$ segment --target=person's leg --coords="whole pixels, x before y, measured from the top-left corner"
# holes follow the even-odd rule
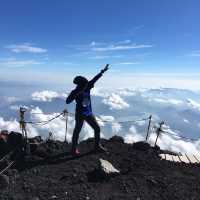
[[[93,116],[89,116],[85,117],[86,122],[93,128],[95,135],[95,147],[94,147],[96,152],[107,152],[107,149],[103,147],[100,143],[100,128],[97,122],[95,117]]]
[[[100,127],[97,121],[96,122],[96,118],[92,115],[90,116],[85,117],[86,122],[93,128],[95,135],[95,147],[98,147],[100,143]]]
[[[72,153],[74,153],[78,144],[79,134],[83,125],[84,120],[83,116],[76,114],[75,119],[75,127],[73,132],[72,143]]]

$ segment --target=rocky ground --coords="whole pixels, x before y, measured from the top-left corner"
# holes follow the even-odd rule
[[[43,144],[38,147],[31,148],[33,155],[25,158],[25,161],[22,160],[17,162],[12,169],[8,170],[5,175],[0,177],[0,200],[47,200],[51,199],[66,200],[162,200],[200,200],[200,167],[195,165],[187,165],[168,162],[160,160],[158,153],[160,152],[159,148],[150,148],[146,143],[125,144],[121,138],[115,137],[109,140],[103,140],[102,143],[109,151],[109,153],[99,153],[97,154],[92,151],[93,147],[93,140],[91,139],[81,142],[79,146],[81,153],[80,157],[74,158],[69,155],[70,145],[59,142],[51,142]],[[120,174],[110,176],[103,174],[99,169],[99,158],[102,158],[112,163],[114,167],[120,170]]]

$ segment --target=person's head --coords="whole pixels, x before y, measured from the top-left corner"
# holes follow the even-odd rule
[[[73,81],[73,83],[80,87],[85,87],[86,85],[87,83],[88,85],[88,81],[85,77],[81,76],[76,76]]]

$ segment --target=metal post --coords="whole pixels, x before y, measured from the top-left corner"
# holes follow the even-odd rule
[[[156,140],[154,146],[155,147],[157,143],[158,138],[162,130],[162,126],[164,125],[164,121],[163,121],[159,123],[161,124],[160,125],[158,129],[157,130],[157,135]]]
[[[150,128],[151,127],[152,115],[150,115],[149,118],[149,122],[147,131],[146,140],[147,141],[149,136]]]

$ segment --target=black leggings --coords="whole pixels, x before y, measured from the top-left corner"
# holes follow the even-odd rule
[[[94,116],[92,115],[88,116],[84,116],[79,114],[76,114],[75,119],[75,127],[73,132],[72,143],[72,149],[75,149],[78,143],[79,135],[80,132],[84,122],[85,121],[93,128],[95,136],[95,146],[98,146],[100,141],[100,128]]]

